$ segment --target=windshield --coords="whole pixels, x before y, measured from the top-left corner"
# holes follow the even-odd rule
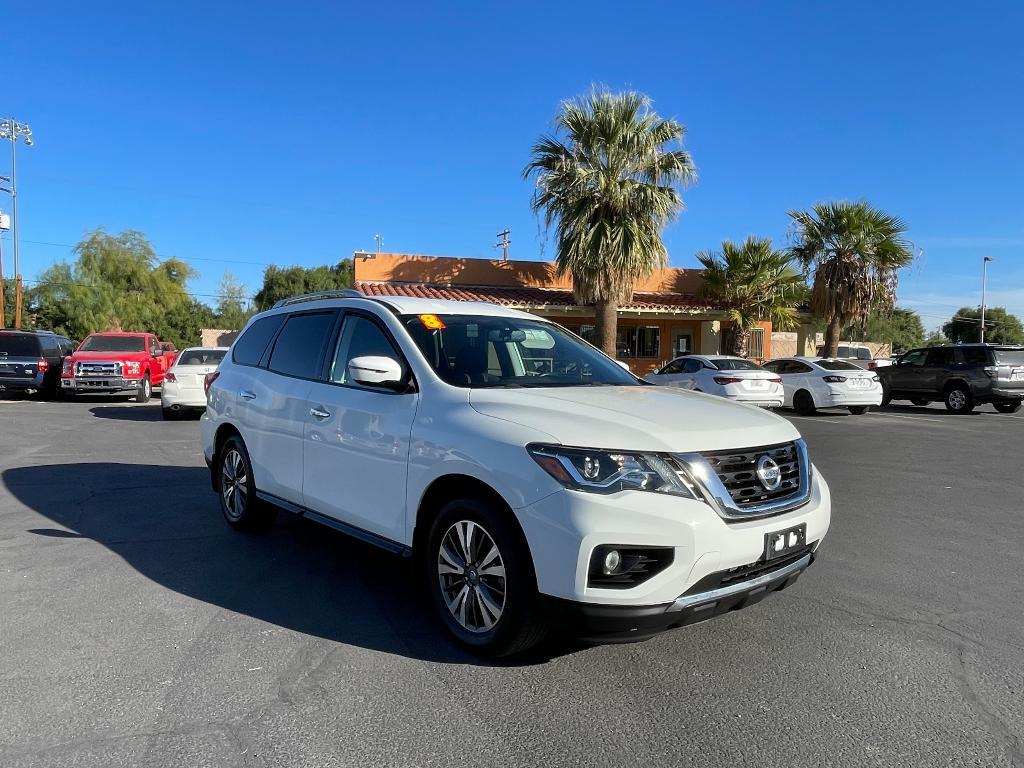
[[[855,365],[841,360],[819,360],[815,363],[822,368],[829,370],[852,370],[859,371],[863,370]]]
[[[996,364],[1003,365],[1024,365],[1024,350],[1000,349],[994,349],[994,355]]]
[[[95,335],[87,338],[78,351],[93,352],[146,352],[145,338],[140,336],[109,336]]]
[[[713,359],[711,362],[720,370],[724,371],[741,370],[761,370],[761,367],[745,359]]]
[[[0,354],[9,357],[30,357],[37,358],[41,355],[39,340],[34,336],[19,334],[0,334]]]
[[[614,362],[575,336],[553,324],[522,318],[481,315],[408,315],[402,317],[404,324],[429,363],[443,380],[454,386],[476,388],[543,387],[612,385],[621,386],[639,386],[638,380]]]
[[[218,365],[225,355],[225,350],[208,350],[197,349],[193,350],[187,350],[181,353],[177,361],[177,366],[201,366]]]

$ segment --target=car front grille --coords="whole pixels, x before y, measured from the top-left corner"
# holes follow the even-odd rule
[[[801,489],[801,464],[796,444],[791,442],[785,444],[738,450],[707,452],[702,454],[738,508],[742,509],[770,503],[783,502],[798,495]],[[762,482],[757,473],[759,463],[765,455],[777,464],[781,474],[781,481],[778,487],[770,490]]]
[[[90,361],[77,363],[76,375],[86,377],[121,377],[121,366],[120,362],[112,361]]]

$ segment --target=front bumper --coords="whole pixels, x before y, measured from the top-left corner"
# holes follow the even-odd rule
[[[78,391],[102,391],[109,392],[132,391],[138,388],[141,379],[94,377],[66,377],[61,379],[61,388],[65,390]]]
[[[706,579],[670,603],[647,606],[623,606],[582,603],[548,597],[544,601],[545,612],[551,625],[582,640],[606,643],[641,641],[667,630],[701,622],[755,604],[771,593],[783,590],[792,584],[815,561],[815,552],[811,550],[784,559],[776,566],[766,565],[742,580],[711,586]]]

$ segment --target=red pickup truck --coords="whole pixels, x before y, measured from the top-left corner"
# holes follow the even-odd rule
[[[64,359],[61,377],[61,389],[64,394],[91,392],[133,392],[135,401],[142,403],[149,401],[153,387],[162,385],[166,371],[175,363],[177,352],[171,344],[160,342],[153,333],[105,332],[92,334],[86,337],[71,356]]]

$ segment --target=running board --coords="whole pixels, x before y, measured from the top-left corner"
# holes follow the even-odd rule
[[[408,558],[412,556],[411,548],[400,543],[303,507],[284,500],[268,493],[257,491],[256,495],[259,500],[331,528],[351,537],[375,546],[393,554]]]

